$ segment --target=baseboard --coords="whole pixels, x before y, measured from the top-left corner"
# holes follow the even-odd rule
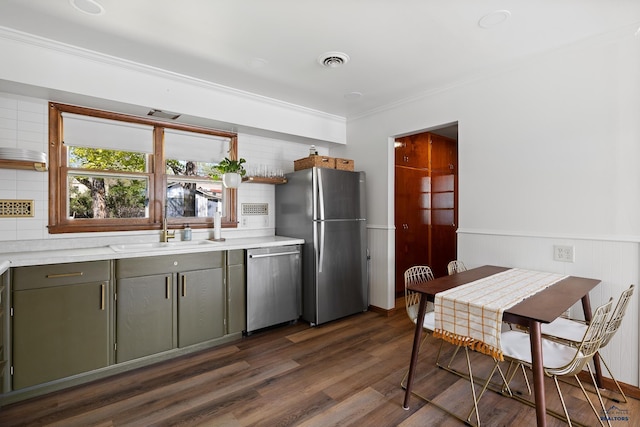
[[[370,305],[368,310],[382,315],[386,317],[389,317],[395,314],[396,310],[395,308],[389,309],[385,309],[375,306]]]

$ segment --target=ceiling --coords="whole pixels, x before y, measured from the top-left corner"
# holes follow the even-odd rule
[[[640,0],[242,0],[0,0],[0,26],[13,29],[117,57],[348,118],[353,117],[526,61],[544,52],[616,31],[628,31],[637,35],[640,24]],[[339,68],[322,67],[316,59],[326,52],[346,53],[350,60]],[[100,12],[92,15],[74,7],[74,3],[83,10]]]

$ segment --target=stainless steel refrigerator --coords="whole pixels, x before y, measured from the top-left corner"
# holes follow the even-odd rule
[[[276,186],[276,234],[304,239],[302,262],[302,318],[314,326],[369,309],[368,308],[367,245],[365,203],[365,173],[313,167],[309,169],[294,172],[286,175],[288,183]]]

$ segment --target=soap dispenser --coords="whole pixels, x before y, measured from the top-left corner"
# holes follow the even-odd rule
[[[183,232],[183,240],[186,241],[190,241],[192,238],[192,230],[189,225],[190,224],[185,224],[185,226]]]

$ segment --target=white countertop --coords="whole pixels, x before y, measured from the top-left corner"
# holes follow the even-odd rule
[[[7,271],[10,266],[10,264],[8,260],[3,260],[1,261],[0,262],[0,275]]]
[[[264,236],[258,237],[229,238],[222,242],[181,247],[177,245],[161,250],[117,251],[108,246],[72,249],[0,253],[0,275],[10,267],[74,262],[154,256],[200,252],[258,248],[298,244],[304,244],[303,239],[280,236]]]

